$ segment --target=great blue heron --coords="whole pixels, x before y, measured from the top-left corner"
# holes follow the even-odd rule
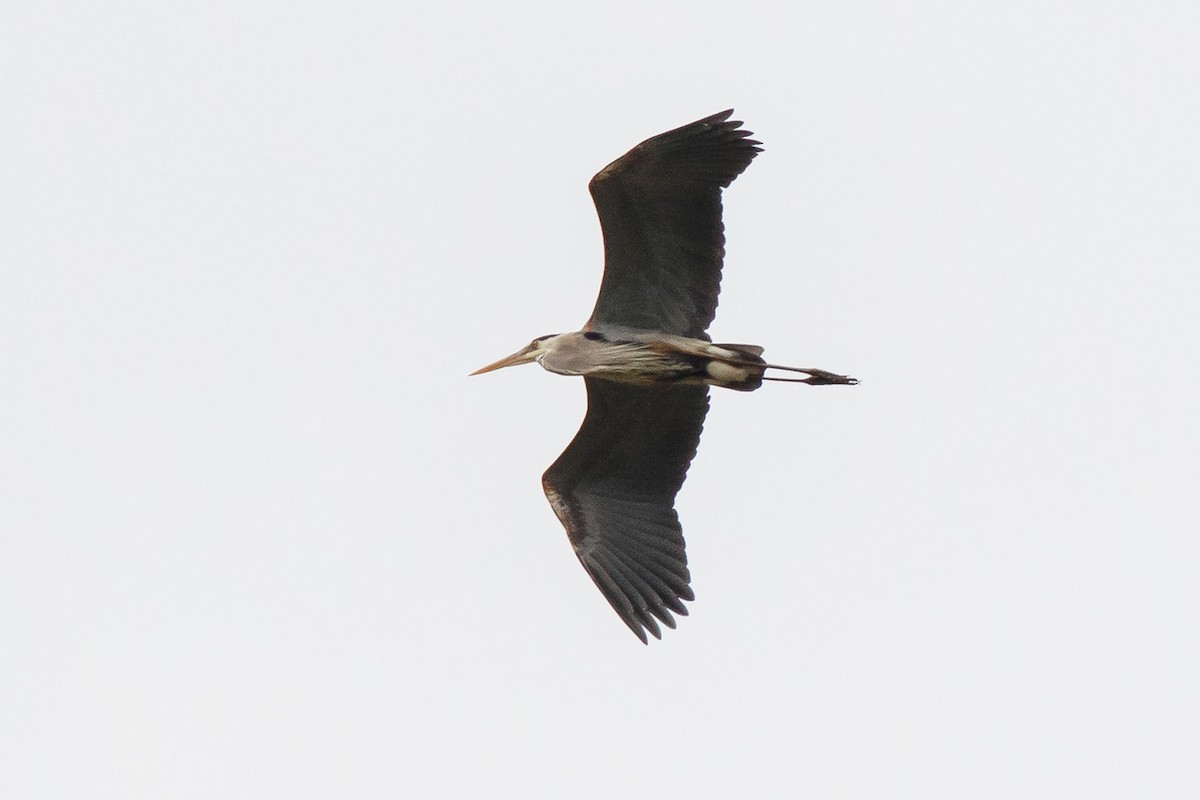
[[[709,385],[751,392],[767,380],[828,384],[855,384],[858,380],[822,370],[779,366],[764,362],[761,346],[713,343],[705,332],[715,315],[724,251],[721,194],[762,149],[728,110],[645,140],[595,175],[589,185],[601,223],[605,254],[604,276],[593,313],[581,331],[540,337],[519,351],[476,371],[475,375],[534,361],[553,373],[584,377],[588,398],[588,412],[575,438],[543,476],[544,491],[584,568],[623,621],[646,644],[646,631],[661,639],[658,621],[674,629],[673,613],[687,615],[683,600],[693,600],[682,529],[673,504],[697,447],[707,409]],[[767,368],[807,374],[803,379],[766,376]]]

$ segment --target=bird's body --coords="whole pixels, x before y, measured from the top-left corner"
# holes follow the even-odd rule
[[[472,374],[535,361],[551,373],[584,377],[588,392],[588,412],[577,436],[543,477],[543,488],[585,569],[619,615],[644,643],[647,631],[660,638],[659,622],[674,628],[672,613],[687,614],[683,601],[693,599],[682,533],[673,502],[695,453],[708,405],[708,385],[752,392],[766,380],[827,384],[855,384],[857,380],[825,371],[767,364],[758,345],[712,344],[706,331],[715,314],[724,250],[720,195],[761,149],[726,111],[648,139],[597,173],[590,185],[604,233],[605,273],[593,314],[581,331],[540,337],[523,349]],[[802,379],[767,376],[772,369],[806,374]]]
[[[611,336],[592,331],[573,332],[543,337],[532,343],[534,360],[548,371],[569,376],[588,376],[615,382],[645,385],[713,385],[745,391],[757,388],[761,383],[766,366],[760,356],[763,349],[748,345],[717,345],[707,341],[659,333],[638,331],[630,329]]]

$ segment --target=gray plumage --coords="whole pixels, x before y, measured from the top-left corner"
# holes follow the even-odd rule
[[[582,331],[541,337],[523,349],[472,374],[535,361],[551,372],[585,377],[589,411],[576,437],[543,476],[543,488],[582,565],[618,615],[644,643],[648,634],[661,638],[660,624],[675,628],[674,614],[687,615],[685,602],[693,599],[682,530],[674,503],[696,450],[708,407],[708,385],[752,392],[766,380],[852,385],[857,380],[825,371],[767,364],[758,345],[712,344],[706,331],[715,314],[725,251],[720,195],[762,149],[727,110],[646,140],[596,174],[589,185],[604,237],[605,272],[593,313]],[[805,373],[804,379],[767,377],[768,369]]]

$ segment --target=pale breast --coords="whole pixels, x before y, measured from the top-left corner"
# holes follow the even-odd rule
[[[695,367],[689,362],[636,341],[610,341],[605,338],[583,333],[574,333],[556,337],[539,360],[544,368],[555,373],[569,375],[592,375],[617,380],[627,379],[639,382],[650,380],[668,380],[692,371]]]

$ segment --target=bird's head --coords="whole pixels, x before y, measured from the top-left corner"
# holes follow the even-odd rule
[[[553,339],[556,335],[546,335],[535,339],[519,351],[490,364],[475,371],[471,375],[477,375],[493,371],[501,368],[528,363],[535,361],[544,353],[543,346],[548,340]]]

